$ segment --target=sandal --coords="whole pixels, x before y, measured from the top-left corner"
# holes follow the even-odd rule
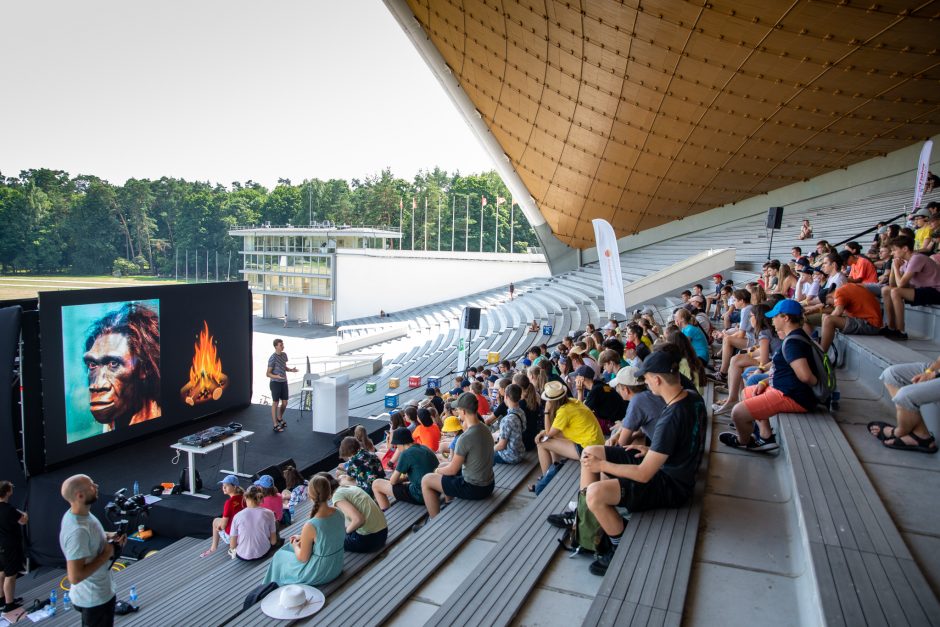
[[[938,450],[933,434],[926,438],[921,438],[913,433],[909,433],[904,436],[897,436],[888,438],[883,441],[883,445],[889,448],[920,452],[930,454],[935,454]],[[916,441],[916,444],[909,444],[902,439],[906,436],[908,436]]]
[[[283,432],[284,428],[282,425],[278,424],[278,425],[273,427],[273,431],[277,433]]]
[[[886,439],[893,438],[893,433],[894,425],[881,421],[873,421],[866,424],[869,431],[873,436],[882,441]],[[886,428],[892,428],[892,434],[888,436],[885,432]],[[873,430],[876,426],[878,430],[876,434]]]
[[[535,493],[536,489],[536,486],[539,480],[540,482],[542,478],[542,476],[538,477],[536,483],[532,484],[529,484],[527,488],[529,492],[534,493]]]
[[[719,416],[727,414],[730,414],[731,410],[733,409],[734,405],[730,405],[726,403],[722,404],[720,403],[716,403],[712,405],[713,412],[713,416]]]

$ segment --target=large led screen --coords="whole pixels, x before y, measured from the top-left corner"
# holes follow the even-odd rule
[[[249,366],[251,339],[250,295],[245,282],[237,282],[40,293],[40,307],[46,464],[53,464],[248,403],[251,395]]]

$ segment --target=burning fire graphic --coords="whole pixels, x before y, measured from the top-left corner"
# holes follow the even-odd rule
[[[188,381],[181,389],[180,393],[184,402],[191,406],[212,400],[219,400],[228,383],[228,377],[223,373],[221,361],[218,357],[214,339],[209,331],[206,321],[199,335],[199,341],[194,346],[195,351]]]

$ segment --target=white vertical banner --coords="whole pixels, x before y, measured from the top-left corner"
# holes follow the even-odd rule
[[[593,219],[592,223],[594,230],[598,257],[601,273],[605,304],[605,308],[608,314],[619,313],[626,319],[626,310],[621,266],[617,241],[613,228],[607,221],[600,219]]]
[[[932,140],[927,140],[922,149],[916,174],[913,206],[911,211],[915,211],[921,207],[922,199],[924,193],[928,175],[930,156],[932,148]]]

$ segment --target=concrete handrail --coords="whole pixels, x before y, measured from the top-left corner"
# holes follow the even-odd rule
[[[626,285],[624,289],[625,301],[628,307],[656,298],[713,274],[723,272],[735,266],[736,249],[728,249],[712,249],[696,254]]]

